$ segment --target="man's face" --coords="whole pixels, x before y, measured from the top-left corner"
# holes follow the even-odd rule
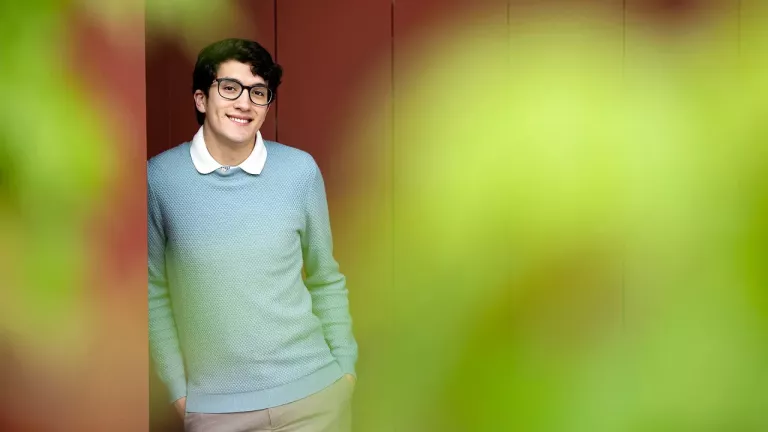
[[[256,133],[264,122],[269,106],[258,106],[251,101],[248,90],[244,89],[236,100],[228,100],[220,95],[218,82],[214,82],[208,90],[208,96],[198,89],[194,96],[197,109],[206,114],[205,123],[206,129],[220,140],[234,144],[249,144],[254,142]],[[231,60],[223,63],[218,68],[217,79],[227,78],[236,81],[246,86],[263,85],[263,89],[257,90],[267,92],[266,84],[263,78],[252,73],[250,65]],[[227,90],[232,91],[231,87],[223,87],[221,93],[226,95]]]

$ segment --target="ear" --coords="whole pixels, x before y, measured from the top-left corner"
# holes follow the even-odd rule
[[[204,113],[206,112],[206,102],[207,102],[205,94],[200,90],[196,90],[193,96],[194,97],[195,105],[198,111]]]

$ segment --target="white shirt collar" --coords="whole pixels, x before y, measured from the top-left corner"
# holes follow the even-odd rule
[[[203,131],[203,127],[201,126],[192,141],[190,148],[190,152],[193,163],[196,169],[202,174],[208,174],[223,166],[212,157],[207,148],[204,140]],[[260,174],[265,164],[267,156],[267,150],[261,135],[259,131],[257,131],[254,149],[247,159],[237,166],[249,174],[257,175]]]

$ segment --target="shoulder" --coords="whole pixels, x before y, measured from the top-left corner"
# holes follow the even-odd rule
[[[294,174],[298,174],[308,176],[314,176],[319,170],[318,166],[313,156],[309,153],[303,150],[283,144],[272,141],[264,141],[267,151],[267,164],[272,164],[281,169],[285,169]]]
[[[149,159],[147,163],[147,179],[150,184],[161,182],[173,175],[173,171],[183,168],[191,159],[189,151],[190,142],[185,142],[161,153]]]

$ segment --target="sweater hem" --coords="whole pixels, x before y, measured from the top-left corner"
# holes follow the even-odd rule
[[[229,413],[253,411],[284,405],[307,397],[324,389],[342,377],[343,373],[339,364],[335,361],[314,372],[295,381],[273,388],[253,392],[224,394],[208,394],[191,391],[187,394],[186,412],[203,413]]]

